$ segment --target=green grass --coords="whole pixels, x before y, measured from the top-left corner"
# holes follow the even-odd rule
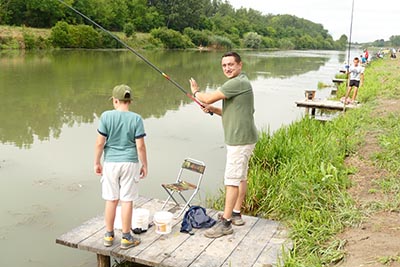
[[[320,81],[319,81],[317,85],[318,90],[319,89],[323,89],[329,87],[331,87],[331,85],[324,83]]]
[[[7,50],[32,49],[54,49],[53,45],[50,39],[51,29],[40,29],[36,28],[12,26],[8,26],[0,25],[0,49]],[[154,39],[149,33],[134,33],[134,35],[128,38],[123,32],[113,32],[113,34],[130,46],[139,49],[159,49],[163,47],[162,43],[158,40]]]
[[[248,192],[244,207],[244,213],[281,221],[290,229],[290,237],[293,242],[293,249],[284,255],[285,266],[327,266],[341,260],[344,255],[343,246],[344,242],[334,237],[346,227],[359,225],[366,213],[378,210],[399,210],[400,196],[400,182],[397,178],[400,170],[400,120],[398,114],[386,114],[377,120],[373,112],[379,99],[399,97],[399,69],[387,60],[378,60],[366,69],[364,86],[360,89],[358,98],[363,105],[359,109],[348,111],[332,121],[323,124],[315,120],[305,118],[280,129],[273,134],[266,131],[260,133],[260,137],[251,160],[248,181]],[[376,182],[370,193],[381,193],[388,194],[388,198],[380,202],[370,202],[359,211],[347,190],[351,185],[348,175],[357,172],[353,167],[346,167],[344,160],[348,156],[354,154],[365,141],[366,135],[377,131],[381,150],[373,155],[372,160],[377,167],[387,170],[389,176]],[[220,196],[214,203],[214,208],[222,209],[224,196],[222,191]],[[344,95],[345,86],[341,85],[338,94],[339,98]]]

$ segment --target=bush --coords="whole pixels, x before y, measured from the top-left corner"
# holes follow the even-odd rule
[[[20,45],[17,39],[15,39],[11,37],[4,37],[0,36],[0,49],[20,49]]]
[[[283,49],[290,50],[294,49],[295,47],[294,43],[288,38],[284,38],[280,40],[279,41],[279,48]]]
[[[51,30],[51,37],[52,43],[55,47],[66,48],[86,48],[91,49],[96,48],[100,48],[102,43],[101,36],[93,27],[86,25],[76,25],[78,26],[70,25],[65,22],[58,22]]]
[[[276,41],[272,38],[268,37],[263,37],[262,40],[262,47],[265,48],[273,48],[277,47]]]
[[[100,35],[93,27],[86,25],[80,25],[74,26],[70,25],[71,45],[75,48],[86,48],[91,49],[96,48],[100,48]]]
[[[102,31],[100,31],[99,34],[99,41],[100,39],[99,47],[102,48],[113,48],[113,49],[117,48],[121,48],[122,46],[117,40],[112,37],[107,33]]]
[[[227,48],[225,49],[230,49],[234,46],[233,45],[232,41],[228,38],[223,36],[215,35],[212,37],[212,41],[211,41],[213,46],[218,49]]]
[[[39,49],[47,49],[52,47],[50,42],[49,39],[46,39],[41,36],[39,36],[36,40],[36,48]]]
[[[23,36],[25,47],[25,49],[32,49],[36,48],[36,43],[34,35],[25,31],[23,32]]]
[[[177,31],[163,27],[163,28],[154,29],[151,31],[151,35],[155,38],[159,39],[163,43],[166,48],[173,49],[183,49],[191,47],[195,47],[191,41],[188,36],[183,35]]]
[[[256,32],[249,32],[244,34],[244,39],[243,41],[246,48],[258,49],[261,47],[262,41],[262,36],[257,34]]]
[[[53,46],[63,48],[70,47],[71,41],[71,37],[69,33],[69,27],[70,27],[68,23],[61,21],[60,21],[56,23],[56,24],[51,30],[51,36],[50,36]]]
[[[135,27],[133,23],[129,22],[124,25],[124,29],[123,30],[126,36],[129,37],[133,36],[135,32]]]
[[[211,36],[211,32],[202,30],[204,31],[194,30],[193,28],[189,28],[189,27],[184,29],[184,34],[189,37],[194,45],[199,46],[205,46],[205,47],[209,46],[210,42],[210,40],[209,36]]]

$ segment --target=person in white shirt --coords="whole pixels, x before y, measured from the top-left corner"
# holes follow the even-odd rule
[[[355,57],[353,61],[353,65],[349,67],[348,66],[347,74],[350,74],[350,79],[344,101],[347,104],[354,104],[357,96],[358,90],[363,84],[364,80],[364,67],[361,66],[360,61],[358,57]],[[349,99],[349,96],[351,92],[353,87],[354,87],[354,91],[351,99]]]

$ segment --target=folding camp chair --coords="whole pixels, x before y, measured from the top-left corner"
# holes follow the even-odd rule
[[[184,202],[184,206],[176,217],[179,217],[184,212],[186,208],[191,206],[190,204],[193,199],[199,191],[201,182],[205,171],[205,163],[191,158],[186,158],[183,162],[176,180],[174,183],[168,184],[162,184],[162,186],[166,191],[169,195],[162,207],[163,210],[171,198],[175,202],[176,206],[180,206],[180,204],[174,196],[175,193],[178,193]],[[185,197],[183,193],[185,191],[189,191],[193,191],[189,198],[188,196]],[[188,182],[189,179],[192,182]],[[183,174],[185,177],[183,178]],[[188,198],[188,200],[185,199]]]

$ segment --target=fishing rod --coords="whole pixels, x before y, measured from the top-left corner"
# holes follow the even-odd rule
[[[353,19],[354,11],[354,0],[352,2],[351,20],[350,26],[350,30],[348,46],[348,56],[347,60],[349,66],[350,63],[350,52],[352,36]]]
[[[354,4],[355,0],[353,0],[352,3],[351,19],[350,28],[349,39],[348,46],[347,63],[348,68],[350,68],[350,52],[352,36],[353,19],[354,11]],[[346,72],[347,77],[346,78],[346,93],[345,97],[347,94],[347,92],[349,84],[349,69],[347,69]],[[344,99],[344,103],[343,112],[344,110],[345,112],[346,106],[347,99]]]
[[[173,84],[183,93],[202,108],[206,107],[199,101],[190,93],[189,93],[179,84],[169,76],[138,52],[132,48],[115,35],[100,25],[78,10],[71,6],[67,4],[62,0],[57,0],[61,3],[90,22],[109,35],[114,39],[125,47],[141,59],[156,71]],[[209,112],[210,115],[213,115],[213,112]]]

